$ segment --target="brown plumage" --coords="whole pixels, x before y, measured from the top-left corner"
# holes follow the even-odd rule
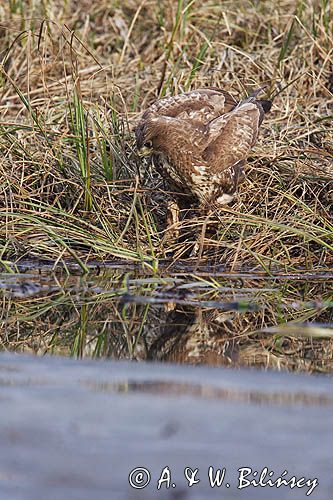
[[[258,94],[264,89],[259,89],[242,101],[238,102],[227,92],[214,88],[207,88],[161,99],[152,104],[143,115],[135,131],[138,150],[149,145],[152,151],[154,166],[169,183],[174,193],[191,195],[192,200],[199,202],[201,208],[211,207],[212,203],[220,205],[230,202],[234,195],[238,184],[244,179],[243,169],[248,155],[258,136],[258,130],[266,113],[271,107],[271,101],[257,99]]]

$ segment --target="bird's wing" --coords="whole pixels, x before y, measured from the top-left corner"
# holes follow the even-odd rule
[[[191,182],[190,175],[193,163],[197,159],[200,166],[200,153],[203,147],[203,143],[206,139],[205,135],[204,128],[196,125],[188,121],[172,117],[155,115],[151,117],[149,125],[154,136],[154,128],[157,132],[153,140],[153,148],[155,153],[160,154],[167,158],[169,163],[177,174],[182,180],[182,182]]]
[[[202,157],[208,164],[212,172],[220,172],[231,167],[238,162],[245,160],[250,150],[255,143],[257,138],[260,118],[260,112],[255,103],[243,103],[232,111],[211,121],[206,127],[207,144],[202,153]]]
[[[153,146],[156,151],[163,151],[171,156],[177,156],[184,152],[184,154],[192,155],[194,152],[199,153],[203,147],[203,143],[206,139],[204,126],[194,124],[190,121],[179,118],[166,116],[152,115],[149,118],[149,125],[152,131],[152,135],[155,136]],[[159,132],[154,135],[154,129]]]
[[[182,119],[191,121],[192,123],[205,124],[214,118],[228,112],[238,104],[233,97],[227,92],[217,89],[208,89],[201,89],[171,97],[164,98],[157,101],[151,105],[143,116],[144,120],[146,113],[157,114],[161,116],[178,117]]]

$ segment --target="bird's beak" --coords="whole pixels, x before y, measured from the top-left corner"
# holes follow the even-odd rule
[[[139,158],[140,157],[144,157],[152,155],[153,149],[152,147],[144,146],[137,150]]]

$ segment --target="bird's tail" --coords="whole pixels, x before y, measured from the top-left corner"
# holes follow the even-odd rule
[[[267,113],[271,110],[272,104],[273,104],[271,100],[260,100],[262,99],[258,100],[258,101],[263,109],[265,113]]]
[[[251,93],[247,99],[245,99],[245,102],[255,102],[260,103],[261,106],[264,112],[265,113],[269,112],[272,106],[272,101],[267,99],[257,99],[257,96],[268,88],[268,84],[260,87],[253,92]]]
[[[248,96],[249,100],[251,98],[257,98],[258,95],[263,92],[268,88],[268,85],[263,85],[265,86],[262,86],[257,89]]]

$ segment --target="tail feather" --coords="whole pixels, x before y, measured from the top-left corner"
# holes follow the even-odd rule
[[[261,93],[265,91],[268,87],[268,85],[264,85],[260,87],[253,92],[249,95],[249,98],[255,98]]]
[[[258,100],[258,101],[263,109],[265,113],[267,113],[271,110],[272,104],[273,104],[271,100]]]
[[[254,102],[258,105],[259,103],[260,109],[262,109],[264,113],[264,114],[268,113],[270,110],[272,106],[272,101],[268,99],[257,99],[258,95],[263,92],[267,89],[268,85],[263,85],[265,86],[262,86],[257,89],[252,93],[250,95],[245,101],[250,102]]]

